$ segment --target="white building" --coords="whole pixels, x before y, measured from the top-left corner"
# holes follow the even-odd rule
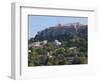
[[[76,47],[70,47],[69,50],[72,50],[78,48]]]
[[[29,53],[31,53],[31,50],[28,50]]]
[[[47,44],[47,40],[42,41],[34,42],[31,44],[29,44],[29,47],[42,48],[43,48],[44,45]]]
[[[61,46],[61,42],[57,40],[54,41],[55,45],[59,46],[60,44]]]
[[[45,40],[44,39],[43,44],[47,44],[47,40]]]

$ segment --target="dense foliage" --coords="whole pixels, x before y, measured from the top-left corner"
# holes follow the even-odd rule
[[[30,45],[35,43],[36,42],[40,42],[46,40],[47,40],[47,43],[45,44],[46,45],[40,44],[44,46],[40,48],[37,48],[32,46],[28,48],[31,51],[28,54],[28,66],[34,66],[51,65],[64,65],[81,64],[87,64],[88,62],[88,56],[87,52],[88,54],[87,47],[88,43],[87,39],[88,33],[87,29],[87,25],[84,25],[79,27],[78,26],[77,30],[73,27],[75,26],[65,27],[51,27],[44,30],[40,32],[38,32],[38,34],[33,38],[29,39],[28,44]],[[60,44],[62,45],[57,45],[53,42],[56,40],[57,40],[62,43]]]

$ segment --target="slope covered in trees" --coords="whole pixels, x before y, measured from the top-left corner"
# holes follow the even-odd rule
[[[87,47],[88,43],[88,26],[86,25],[74,24],[70,24],[72,25],[67,25],[65,26],[59,25],[52,27],[47,28],[37,33],[36,36],[29,39],[28,44],[31,45],[28,49],[31,51],[28,54],[28,66],[33,66],[50,65],[64,65],[81,64],[87,64],[88,62],[88,53],[87,55],[88,51],[87,52],[88,45]],[[44,41],[46,40],[47,42]],[[58,40],[58,44],[57,42]]]

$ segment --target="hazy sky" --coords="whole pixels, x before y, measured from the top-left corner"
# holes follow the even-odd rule
[[[75,17],[67,16],[65,17],[61,16],[63,17],[59,16],[38,16],[30,15],[28,19],[29,23],[29,28],[28,26],[29,30],[29,38],[34,37],[37,33],[38,32],[42,30],[51,26],[55,26],[59,24],[63,24],[72,23],[81,22],[79,23],[87,25],[88,23],[88,18],[86,17]]]

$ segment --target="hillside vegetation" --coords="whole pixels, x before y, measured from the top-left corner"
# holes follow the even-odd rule
[[[74,65],[79,64],[87,64],[88,62],[88,53],[87,55],[88,51],[87,52],[88,45],[87,47],[88,43],[88,26],[86,25],[84,25],[76,23],[77,24],[72,24],[64,26],[63,27],[60,23],[59,25],[47,28],[37,33],[35,37],[30,38],[28,42],[29,46],[28,49],[30,50],[28,54],[28,66],[36,66],[53,65],[71,65],[76,64]]]

